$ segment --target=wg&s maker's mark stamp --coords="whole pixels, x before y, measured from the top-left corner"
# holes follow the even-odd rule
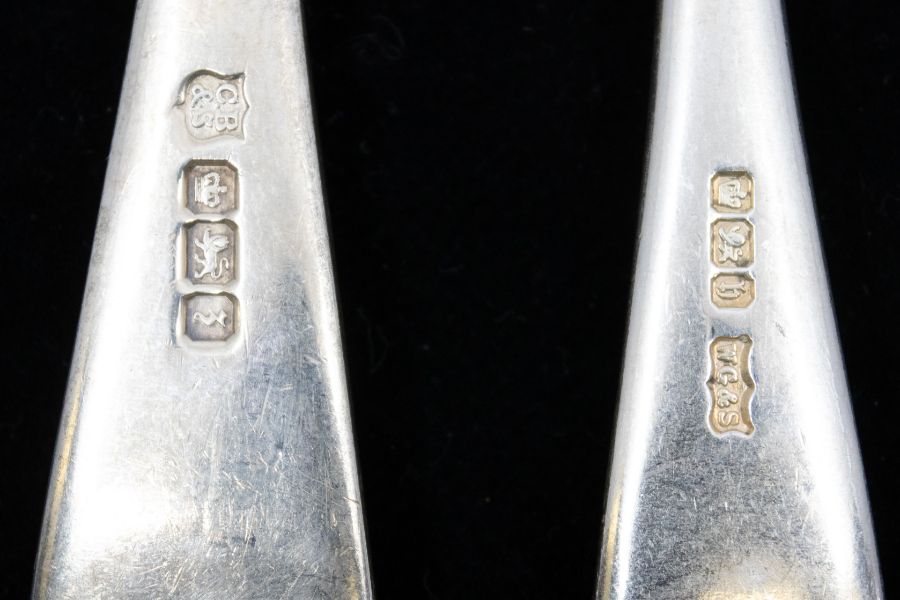
[[[711,396],[712,404],[708,422],[716,434],[725,434],[731,432],[750,435],[754,430],[750,412],[750,404],[756,387],[750,372],[750,357],[752,342],[748,334],[735,337],[719,337],[714,339],[710,345],[712,371],[707,383]]]

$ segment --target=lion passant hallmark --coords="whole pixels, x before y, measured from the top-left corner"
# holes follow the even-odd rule
[[[711,395],[712,402],[709,423],[715,433],[724,434],[732,432],[748,435],[752,433],[755,428],[751,420],[750,405],[756,387],[751,374],[749,361],[752,347],[752,340],[747,334],[734,337],[718,337],[710,343],[711,374],[707,382]]]
[[[718,219],[711,224],[711,259],[716,267],[749,267],[754,261],[755,252],[753,235],[754,229],[752,223],[746,219]]]

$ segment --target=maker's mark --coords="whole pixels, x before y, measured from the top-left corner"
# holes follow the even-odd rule
[[[708,422],[716,434],[725,434],[731,432],[750,435],[755,429],[751,419],[750,405],[756,386],[750,371],[750,354],[753,340],[747,335],[741,335],[737,337],[717,337],[710,343],[710,353],[712,365],[712,372],[707,384],[711,394],[711,409]]]
[[[190,134],[197,139],[207,140],[220,136],[229,135],[243,138],[243,122],[248,106],[244,93],[244,74],[220,75],[211,71],[204,70],[195,72],[187,77],[178,98],[177,106],[184,110],[186,126]]]

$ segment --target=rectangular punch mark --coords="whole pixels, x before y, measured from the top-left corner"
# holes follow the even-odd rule
[[[756,294],[756,283],[753,277],[748,273],[734,272],[736,273],[718,273],[710,279],[710,288],[711,300],[716,307],[723,308],[746,308],[754,302]]]
[[[755,259],[754,226],[748,219],[718,219],[711,224],[711,260],[716,267],[735,267],[742,268],[751,266]]]
[[[190,211],[196,214],[213,215],[223,215],[235,211],[238,206],[238,173],[234,166],[224,160],[193,160],[186,165],[183,174],[183,187],[184,201]]]
[[[237,278],[237,226],[229,221],[196,221],[184,225],[184,235],[185,277],[196,285],[226,285]]]
[[[712,206],[717,212],[734,213],[746,213],[753,210],[755,201],[755,193],[753,179],[749,172],[745,170],[722,170],[716,172],[711,179],[711,200]]]
[[[181,333],[193,342],[225,342],[237,332],[238,308],[237,299],[230,294],[224,293],[216,294],[198,293],[184,296],[181,301],[182,323],[183,329]]]
[[[712,370],[707,384],[711,394],[711,407],[709,423],[715,433],[724,434],[732,432],[749,435],[756,429],[751,421],[750,405],[756,386],[751,374],[749,365],[752,340],[747,334],[734,337],[719,337],[713,340],[710,346]]]

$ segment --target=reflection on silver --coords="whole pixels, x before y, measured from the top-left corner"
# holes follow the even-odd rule
[[[68,390],[35,577],[35,599],[136,598],[235,599],[248,598],[372,598],[330,260],[310,103],[298,1],[271,2],[152,0],[139,4]],[[185,114],[185,94],[198,102]]]
[[[779,0],[663,0],[656,103],[630,323],[600,565],[598,599],[644,600],[869,600],[883,597],[862,469],[816,227],[794,96]],[[749,174],[741,188],[733,182],[735,172]],[[729,178],[728,187],[717,185],[716,174]],[[741,358],[737,342],[752,351]],[[721,212],[739,213],[723,220]]]

